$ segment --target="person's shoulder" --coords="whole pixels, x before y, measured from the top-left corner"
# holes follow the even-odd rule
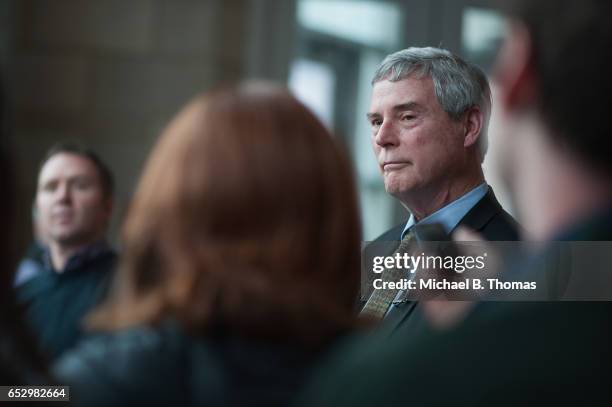
[[[484,227],[482,230],[483,234],[488,240],[511,241],[516,241],[520,240],[521,226],[509,213],[502,209],[500,209],[490,220]]]
[[[357,341],[341,350],[315,377],[301,399],[303,405],[333,406],[399,404],[409,400],[418,405],[446,405],[451,400],[458,405],[516,405],[523,401],[562,391],[567,398],[579,394],[571,384],[578,379],[599,397],[609,397],[606,387],[598,388],[593,378],[602,377],[607,366],[601,359],[612,337],[610,303],[597,302],[571,303],[537,303],[502,303],[471,315],[459,326],[448,330],[437,330],[430,327],[416,335],[397,335],[389,338],[376,335]],[[538,371],[540,387],[533,387],[533,381],[520,380],[527,364]],[[581,370],[597,373],[587,375],[577,374]],[[440,383],[444,383],[445,391],[440,393]],[[419,373],[406,376],[408,371]],[[476,391],[472,383],[478,383]],[[492,369],[497,373],[491,376]]]
[[[165,328],[139,326],[114,333],[100,334],[89,338],[67,353],[56,363],[53,370],[60,383],[64,383],[73,386],[75,395],[85,405],[96,405],[115,404],[124,405],[150,398],[157,401],[166,400],[161,394],[160,389],[166,389],[168,394],[172,394],[172,398],[176,397],[172,390],[180,387],[177,381],[184,369],[181,365],[186,359],[183,355],[186,349],[186,338],[179,332]]]
[[[56,365],[56,371],[71,376],[77,377],[85,371],[92,370],[105,370],[109,373],[123,374],[126,367],[133,365],[134,359],[141,358],[145,359],[144,355],[154,353],[162,346],[163,340],[158,330],[146,327],[137,327],[114,333],[95,334],[79,344],[76,348],[66,354]]]
[[[110,269],[113,271],[118,262],[119,257],[118,252],[114,249],[110,247],[104,247],[100,252],[95,255],[89,263],[89,265],[102,269],[106,270]]]
[[[521,227],[518,223],[501,205],[497,199],[492,189],[490,186],[486,194],[464,217],[461,221],[460,225],[469,227],[483,235],[487,240],[496,241],[515,241],[520,239]]]
[[[368,405],[379,405],[384,398],[377,400],[369,395],[369,387],[387,373],[388,362],[395,359],[397,348],[389,345],[391,340],[388,335],[376,330],[359,334],[359,333],[348,336],[339,341],[327,352],[325,357],[316,367],[311,376],[298,396],[296,405],[303,407],[314,405],[334,406],[339,405],[360,405],[364,403]]]

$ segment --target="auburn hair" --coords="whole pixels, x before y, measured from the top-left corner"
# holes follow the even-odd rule
[[[281,339],[290,337],[313,343],[322,340],[351,326],[359,288],[360,226],[352,169],[343,149],[311,112],[281,87],[263,83],[247,83],[235,87],[221,89],[197,97],[179,112],[162,134],[147,162],[122,229],[123,252],[112,296],[89,320],[91,327],[115,329],[137,324],[151,323],[170,317],[195,332],[206,332],[219,327],[250,336]]]

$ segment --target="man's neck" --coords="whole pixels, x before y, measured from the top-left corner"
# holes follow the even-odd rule
[[[408,194],[410,195],[399,197],[402,203],[411,213],[417,222],[423,219],[454,201],[475,188],[484,182],[484,177],[481,170],[459,181],[455,180],[446,181],[442,185],[438,185],[415,192]]]
[[[90,242],[78,245],[67,245],[52,241],[49,244],[49,251],[52,264],[54,270],[59,273],[63,272],[69,259],[75,254],[80,251],[86,247],[90,246],[93,242]]]

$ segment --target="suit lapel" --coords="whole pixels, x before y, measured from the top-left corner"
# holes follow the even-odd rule
[[[466,226],[476,231],[481,231],[489,222],[493,217],[503,210],[496,198],[490,186],[488,190],[484,197],[479,201],[476,204],[460,221],[457,226]]]
[[[393,335],[398,328],[404,323],[415,310],[418,304],[417,300],[395,305],[389,312],[383,321],[383,329],[389,333],[389,336]]]

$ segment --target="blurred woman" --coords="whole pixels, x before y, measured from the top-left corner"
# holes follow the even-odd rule
[[[73,386],[74,400],[89,405],[136,404],[171,405],[287,405],[317,359],[353,325],[353,313],[359,287],[359,224],[355,190],[348,160],[334,140],[315,117],[286,91],[269,84],[250,83],[200,96],[186,106],[164,131],[147,163],[122,231],[123,257],[111,299],[88,319],[92,328],[116,332],[86,343],[59,363],[57,371],[60,378]]]

